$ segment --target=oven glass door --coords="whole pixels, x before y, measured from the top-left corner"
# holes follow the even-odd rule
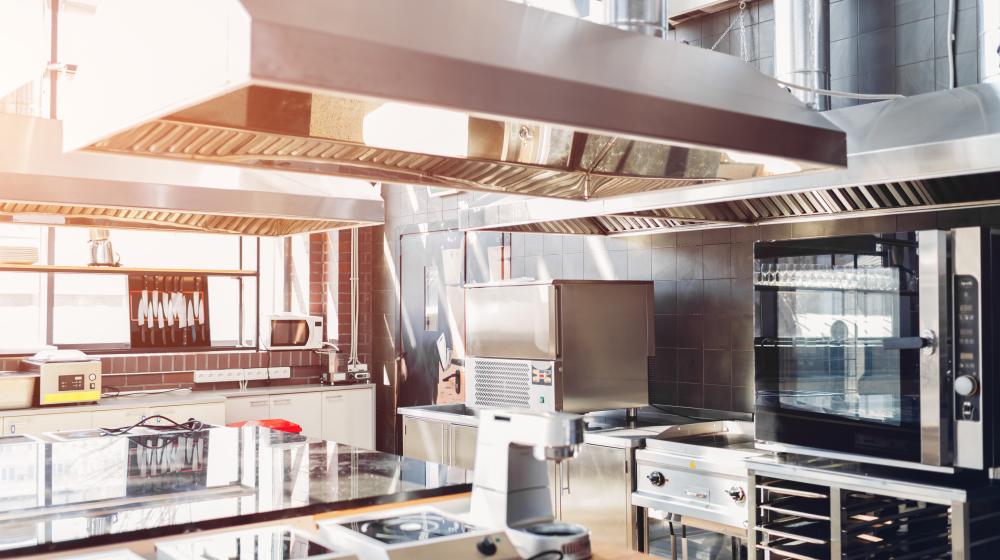
[[[889,234],[759,243],[755,246],[755,335],[756,424],[757,440],[904,461],[920,462],[920,372],[917,245],[916,234]]]
[[[308,321],[300,319],[271,319],[270,342],[270,346],[287,348],[292,347],[301,347],[306,345],[309,340],[310,327]]]

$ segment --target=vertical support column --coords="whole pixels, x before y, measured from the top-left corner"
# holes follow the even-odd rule
[[[774,0],[775,30],[775,77],[780,80],[809,88],[830,89],[830,0]],[[795,89],[793,94],[813,109],[822,111],[830,109],[830,97]]]

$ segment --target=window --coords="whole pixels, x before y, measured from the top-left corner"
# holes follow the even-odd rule
[[[0,348],[0,354],[20,354],[32,352],[47,345],[105,351],[130,349],[130,309],[128,279],[131,269],[175,269],[193,271],[251,271],[247,274],[212,273],[208,277],[208,315],[212,348],[256,347],[258,304],[258,238],[236,235],[138,230],[111,230],[108,236],[122,266],[121,275],[102,267],[101,273],[88,273],[73,267],[87,267],[91,258],[90,230],[83,228],[30,226],[0,224],[0,250],[29,248],[38,254],[37,263],[57,267],[50,271],[23,265],[12,272],[13,264],[1,265],[7,270],[0,270]]]

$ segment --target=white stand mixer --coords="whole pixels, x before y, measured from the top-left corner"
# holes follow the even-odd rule
[[[556,521],[553,512],[546,465],[546,461],[560,461],[574,457],[583,441],[584,428],[582,416],[563,413],[518,412],[498,410],[483,410],[480,417],[470,518],[474,524],[505,529],[511,541],[523,557],[530,558],[543,553],[559,551],[566,560],[586,559],[591,556],[589,530],[580,525]]]

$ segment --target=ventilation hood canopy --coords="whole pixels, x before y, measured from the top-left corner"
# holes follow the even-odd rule
[[[999,81],[928,93],[907,98],[828,111],[823,114],[848,133],[849,168],[816,173],[798,177],[779,177],[638,194],[623,198],[582,202],[542,200],[511,196],[495,196],[485,205],[460,210],[461,228],[569,234],[640,235],[659,230],[672,231],[817,220],[1000,205],[1000,85]]]
[[[80,64],[73,102],[66,114],[66,148],[285,169],[385,181],[581,200],[725,181],[841,167],[847,163],[845,134],[751,67],[730,56],[623,31],[503,0],[284,0],[148,0],[104,0],[95,17],[93,53]]]
[[[62,153],[61,122],[56,120],[0,114],[0,175],[0,222],[21,221],[91,227],[115,227],[273,236],[315,232],[383,223],[384,205],[375,186],[361,181],[309,174],[205,164],[186,161],[158,160],[92,152]]]

